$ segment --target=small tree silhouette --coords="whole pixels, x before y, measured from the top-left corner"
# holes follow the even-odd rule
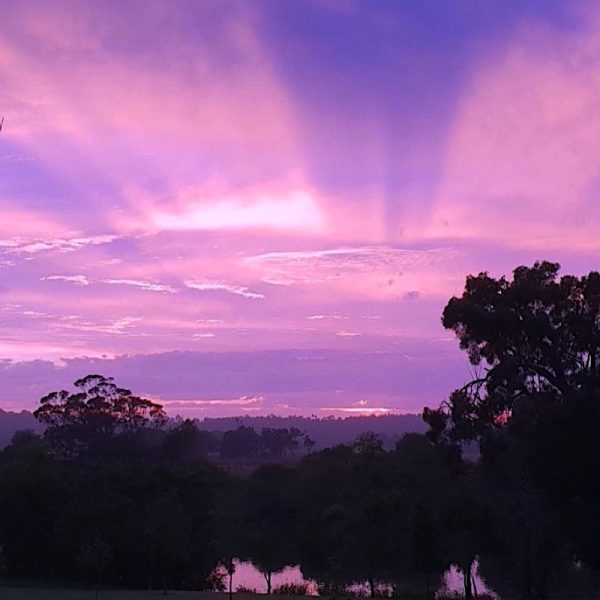
[[[92,581],[95,592],[95,599],[98,600],[99,596],[99,586],[101,577],[112,559],[112,551],[110,546],[99,533],[96,536],[81,548],[78,558],[78,562],[80,566],[86,573],[86,577]]]

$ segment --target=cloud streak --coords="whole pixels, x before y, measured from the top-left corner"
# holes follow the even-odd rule
[[[80,286],[86,286],[91,283],[85,275],[50,275],[42,277],[42,281],[61,281],[74,284]]]
[[[186,280],[185,285],[190,289],[202,292],[224,292],[240,296],[254,300],[261,300],[265,298],[263,294],[249,290],[247,287],[228,284],[222,282],[208,281]]]
[[[102,282],[109,285],[122,285],[131,286],[146,291],[165,293],[176,293],[177,290],[172,287],[171,286],[159,283],[132,279],[103,279]]]

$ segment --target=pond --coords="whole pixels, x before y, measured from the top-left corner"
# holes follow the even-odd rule
[[[256,590],[257,593],[266,593],[267,589],[265,578],[251,562],[235,560],[236,570],[233,581],[233,589],[240,587]],[[272,574],[272,590],[283,584],[308,584],[309,595],[318,595],[318,590],[316,582],[304,580],[299,566],[288,566],[281,571]],[[455,567],[451,567],[445,574],[443,587],[452,593],[463,593],[462,575]],[[493,591],[489,589],[479,575],[475,563],[474,576],[474,581],[476,589],[479,594],[484,593],[494,595]],[[355,591],[363,591],[367,595],[367,584],[352,586]]]

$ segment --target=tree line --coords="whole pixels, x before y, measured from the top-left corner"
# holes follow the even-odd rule
[[[578,588],[596,590],[600,556],[600,455],[597,431],[600,414],[600,274],[560,277],[557,264],[544,262],[516,269],[511,280],[482,274],[468,277],[462,296],[451,299],[443,313],[443,326],[455,332],[473,367],[475,377],[423,416],[429,427],[427,434],[406,434],[387,452],[376,435],[364,432],[354,443],[307,454],[292,466],[271,463],[239,477],[184,449],[198,447],[198,429],[189,421],[167,432],[162,407],[119,387],[109,378],[93,375],[76,382],[76,393],[56,392],[43,398],[35,415],[48,426],[43,436],[20,432],[0,455],[0,569],[3,576],[76,581],[124,587],[195,589],[224,586],[224,574],[235,583],[235,558],[251,560],[264,575],[269,592],[273,572],[297,563],[306,578],[316,581],[322,594],[342,595],[351,583],[366,582],[371,595],[433,595],[450,564],[460,569],[466,598],[477,594],[472,575],[476,564],[491,588],[503,595],[542,598]],[[475,442],[479,447],[479,459],[468,461],[462,449]],[[254,440],[258,434],[238,429],[237,436]],[[291,437],[300,445],[301,431]]]
[[[407,434],[393,451],[385,452],[377,435],[365,433],[355,443],[308,454],[292,467],[276,464],[263,465],[242,478],[205,460],[172,451],[182,430],[188,435],[193,426],[187,423],[175,433],[162,431],[158,423],[115,428],[94,417],[88,421],[50,426],[43,438],[30,432],[16,433],[11,444],[0,454],[0,569],[4,577],[63,581],[136,588],[200,589],[223,587],[225,574],[235,587],[235,558],[252,561],[263,574],[270,593],[272,574],[289,565],[299,564],[305,577],[317,581],[323,593],[337,595],[354,582],[367,582],[374,596],[388,583],[432,593],[438,586],[443,571],[454,561],[444,525],[451,498],[445,499],[455,480],[446,466],[447,457],[423,435]]]

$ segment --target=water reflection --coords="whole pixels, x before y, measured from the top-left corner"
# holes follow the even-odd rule
[[[258,593],[266,594],[267,586],[265,578],[259,570],[250,562],[235,560],[236,568],[232,588],[236,591],[239,587],[254,590]],[[300,566],[288,566],[284,570],[272,574],[272,590],[284,584],[308,584],[308,595],[319,596],[317,583],[303,578]],[[453,566],[445,574],[442,589],[452,594],[463,594],[462,574]],[[478,572],[476,562],[474,568],[474,578],[475,588],[479,594],[488,594],[495,596],[494,592],[488,588]],[[368,597],[368,584],[357,584],[352,586],[352,590]]]
[[[233,583],[233,589],[236,590],[240,587],[256,590],[259,593],[267,593],[267,586],[265,578],[255,566],[250,562],[244,562],[235,560],[236,568]],[[312,581],[307,581],[303,577],[299,566],[289,566],[281,571],[272,574],[272,586],[273,590],[284,584],[308,584],[308,591],[309,595],[318,595],[318,590],[316,582]]]
[[[443,588],[452,594],[454,593],[463,594],[463,574],[454,565],[445,573],[444,577]],[[480,577],[477,560],[473,567],[473,577],[474,591],[476,594],[484,594],[498,598],[498,595],[486,585],[485,581]]]

